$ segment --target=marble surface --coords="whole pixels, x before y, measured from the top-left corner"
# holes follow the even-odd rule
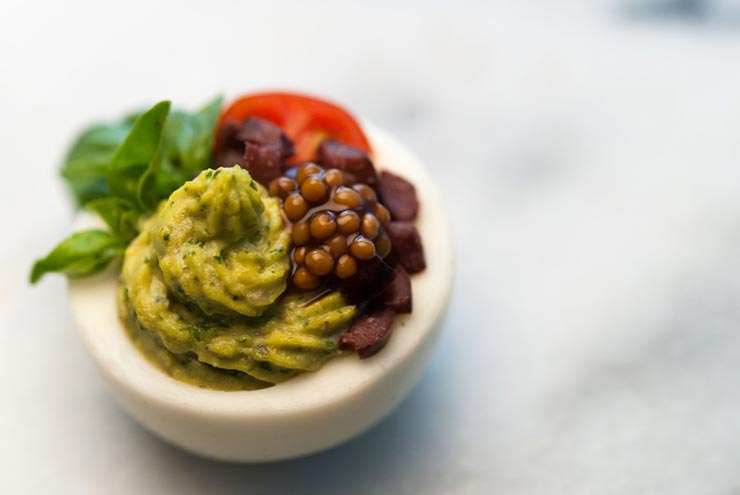
[[[353,9],[345,2],[297,3],[282,7],[243,2],[144,2],[8,2],[0,6],[0,140],[4,172],[0,184],[0,326],[4,350],[0,366],[0,491],[7,493],[284,493],[740,494],[740,399],[736,395],[740,372],[740,107],[736,98],[740,83],[740,32],[688,23],[649,22],[620,14],[621,2],[524,3],[513,9],[504,2],[377,2]],[[68,232],[72,210],[55,170],[67,143],[81,125],[163,97],[192,108],[221,90],[228,95],[271,86],[326,94],[396,134],[425,158],[433,175],[448,189],[458,256],[456,285],[441,344],[424,379],[394,413],[370,432],[334,450],[299,460],[265,465],[228,465],[193,457],[157,440],[133,423],[113,402],[75,333],[59,276],[30,289],[25,282],[31,262]]]

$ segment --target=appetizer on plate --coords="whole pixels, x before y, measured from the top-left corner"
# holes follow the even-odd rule
[[[427,267],[422,240],[415,223],[420,207],[414,185],[401,175],[375,167],[373,150],[360,124],[342,108],[320,99],[291,93],[262,93],[240,97],[224,109],[219,98],[195,113],[172,111],[167,101],[113,124],[95,125],[78,136],[68,155],[61,172],[81,207],[97,214],[106,226],[75,232],[34,265],[30,280],[35,283],[46,273],[59,272],[74,277],[93,275],[110,266],[118,273],[117,294],[118,315],[132,342],[158,369],[185,383],[215,390],[257,390],[281,383],[299,374],[318,370],[328,360],[351,351],[366,359],[379,352],[391,337],[397,314],[412,312],[412,278]]]
[[[112,124],[95,125],[81,134],[70,150],[61,172],[82,209],[75,219],[76,231],[33,266],[32,282],[52,271],[69,275],[69,301],[81,338],[119,402],[141,425],[168,441],[196,454],[232,461],[263,461],[291,458],[334,446],[369,428],[401,401],[420,378],[436,342],[452,283],[452,236],[443,197],[417,157],[387,133],[369,124],[361,126],[341,107],[315,98],[287,93],[266,93],[241,97],[224,109],[220,98],[194,113],[171,111],[168,101]]]

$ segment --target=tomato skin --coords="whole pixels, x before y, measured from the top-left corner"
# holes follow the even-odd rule
[[[246,95],[234,101],[220,116],[217,130],[230,118],[239,123],[248,117],[258,117],[279,125],[296,146],[296,153],[288,162],[295,163],[316,159],[316,149],[323,139],[333,139],[361,149],[370,154],[371,150],[368,141],[356,120],[345,110],[330,102],[306,95],[286,92],[268,92]]]

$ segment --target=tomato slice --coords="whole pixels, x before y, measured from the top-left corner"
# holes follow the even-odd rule
[[[296,153],[288,162],[295,163],[316,159],[316,150],[321,141],[328,138],[359,148],[371,154],[369,143],[357,121],[345,110],[330,102],[301,94],[282,92],[271,92],[246,95],[233,102],[219,117],[218,129],[229,119],[241,122],[248,117],[258,117],[269,121],[281,127],[295,145]]]

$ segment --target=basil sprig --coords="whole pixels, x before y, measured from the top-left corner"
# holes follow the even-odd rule
[[[83,276],[98,272],[103,269],[114,259],[122,254],[127,244],[106,231],[96,229],[75,233],[60,243],[44,258],[34,264],[30,278],[31,283],[35,283],[45,274],[51,272],[60,272],[72,276]]]
[[[163,131],[163,146],[157,161],[151,163],[139,182],[138,199],[143,206],[153,210],[162,199],[166,199],[175,190],[199,172],[210,165],[215,126],[222,106],[222,98],[216,98],[196,113],[187,113],[176,110],[170,113]]]
[[[35,262],[30,277],[31,283],[35,283],[46,273],[57,272],[72,276],[87,276],[101,271],[112,261],[120,257],[128,244],[139,232],[138,225],[141,217],[154,211],[159,203],[185,182],[209,166],[215,126],[222,104],[220,96],[197,112],[170,111],[170,101],[162,101],[140,114],[130,116],[115,124],[98,124],[84,131],[73,144],[62,167],[62,175],[79,205],[98,214],[111,231],[95,229],[75,233],[63,241],[44,258]]]
[[[73,194],[79,205],[83,205],[86,201],[108,196],[108,185],[105,177],[107,167],[117,149],[125,139],[139,115],[137,114],[126,118],[116,124],[97,124],[85,130],[79,135],[70,149],[61,170],[62,176],[70,187]]]

